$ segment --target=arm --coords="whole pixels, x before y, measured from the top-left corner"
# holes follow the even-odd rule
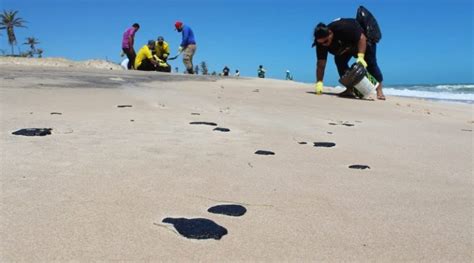
[[[360,38],[358,44],[358,51],[357,58],[356,62],[361,64],[366,68],[368,65],[364,58],[365,56],[366,49],[367,43],[367,39],[363,33],[361,33]]]
[[[164,49],[164,52],[163,57],[167,58],[169,56],[170,52],[170,50],[169,45],[166,45]]]
[[[185,47],[186,47],[188,42],[189,36],[189,30],[186,26],[183,30],[182,37],[182,42],[180,46],[184,48]]]
[[[128,37],[128,41],[130,50],[134,51],[133,44],[134,46],[134,40],[132,35]]]
[[[323,59],[318,59],[317,63],[316,76],[317,81],[323,81],[327,60]]]
[[[367,43],[367,39],[365,35],[362,33],[361,32],[360,38],[358,44],[358,53],[362,53],[365,54],[366,50]]]

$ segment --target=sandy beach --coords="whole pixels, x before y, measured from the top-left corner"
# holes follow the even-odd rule
[[[334,89],[326,87],[323,95],[313,95],[313,85],[269,79],[230,78],[124,71],[117,65],[101,61],[83,63],[55,60],[16,60],[0,59],[0,130],[1,168],[0,257],[2,262],[105,261],[189,262],[194,261],[221,262],[234,261],[297,262],[320,261],[381,261],[472,262],[473,240],[473,196],[472,186],[473,152],[473,105],[388,97],[386,102],[345,99],[334,96]],[[166,217],[207,218],[227,229],[228,233],[219,240],[199,240],[184,238],[172,226],[161,221]],[[209,213],[208,208],[221,204],[239,204],[248,209],[244,216],[234,217]],[[51,135],[36,137],[16,136],[11,133],[24,128],[52,128]],[[317,142],[332,142],[334,147],[314,147]],[[214,122],[218,126],[194,125],[190,122]],[[258,150],[272,151],[276,155],[255,155]],[[368,165],[370,169],[350,169],[349,165]],[[213,131],[215,127],[228,128],[229,132]]]

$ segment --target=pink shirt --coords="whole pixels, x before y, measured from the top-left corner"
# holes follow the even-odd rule
[[[130,27],[132,28],[127,29],[123,35],[122,46],[122,48],[132,48],[129,45],[129,37],[132,37],[133,40],[135,33],[136,32],[134,27]],[[133,44],[133,41],[132,42]]]

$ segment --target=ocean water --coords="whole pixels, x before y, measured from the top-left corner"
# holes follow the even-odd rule
[[[424,99],[435,100],[458,102],[466,103],[470,104],[474,104],[474,84],[435,84],[433,85],[388,85],[383,88],[385,95],[405,97],[412,97]]]

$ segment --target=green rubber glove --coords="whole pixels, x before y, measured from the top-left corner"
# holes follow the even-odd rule
[[[323,82],[321,81],[317,81],[315,85],[315,90],[317,95],[318,95],[322,94],[323,88]]]
[[[356,61],[358,63],[362,64],[364,67],[365,68],[367,67],[367,63],[364,58],[365,56],[365,54],[363,53],[358,53],[357,56],[358,57]]]

